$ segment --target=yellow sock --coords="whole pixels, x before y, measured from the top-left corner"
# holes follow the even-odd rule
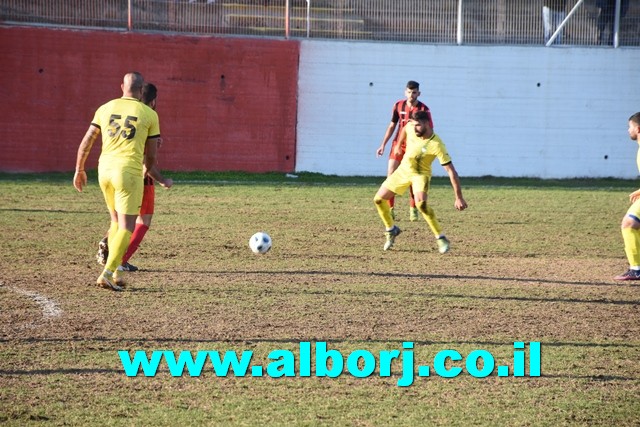
[[[117,267],[121,265],[123,257],[128,247],[132,232],[125,229],[118,229],[114,236],[110,239],[109,248],[109,255],[104,268],[115,273]]]
[[[374,203],[378,212],[378,213],[384,224],[387,229],[391,229],[393,227],[394,223],[391,212],[391,209],[388,202],[381,198],[376,195],[374,198]]]
[[[640,266],[640,229],[635,229],[628,227],[630,228],[623,228],[621,229],[623,237],[625,250],[630,266]]]
[[[113,222],[113,220],[110,224],[110,227],[108,232],[107,241],[108,246],[110,251],[111,246],[113,237],[118,230],[119,227],[118,222]]]
[[[428,224],[430,228],[436,237],[439,237],[442,233],[442,229],[436,217],[435,212],[430,206],[427,206],[427,204],[425,201],[418,203],[417,202],[416,206]]]

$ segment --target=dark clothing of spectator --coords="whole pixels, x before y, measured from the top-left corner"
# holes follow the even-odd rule
[[[602,45],[613,45],[613,37],[616,7],[616,0],[596,0],[596,6],[600,8],[600,12],[598,17],[597,24],[599,39],[599,43]],[[620,19],[622,19],[627,13],[629,6],[629,0],[621,0]]]

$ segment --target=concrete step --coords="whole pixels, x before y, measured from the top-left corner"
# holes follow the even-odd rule
[[[350,39],[372,40],[375,39],[374,33],[370,31],[356,30],[351,31],[331,29],[312,29],[310,32],[310,37],[319,38],[342,39],[345,37],[345,33],[348,33]],[[243,34],[261,35],[268,36],[282,36],[284,32],[284,26],[280,27],[243,27]],[[306,26],[303,28],[290,28],[290,34],[294,37],[306,37],[307,33]]]
[[[285,22],[285,16],[280,16],[250,15],[230,13],[225,15],[225,24],[231,27],[254,28],[254,27],[277,28],[284,28]],[[334,30],[339,27],[346,31],[363,31],[365,28],[365,23],[363,19],[339,19],[327,17],[323,18],[319,17],[311,16],[309,20],[310,28],[314,31]],[[307,29],[307,21],[306,16],[290,16],[290,29]]]
[[[242,6],[251,6],[274,7],[285,7],[286,1],[284,0],[216,0],[214,4],[224,5],[225,7]],[[315,8],[335,8],[337,2],[334,0],[311,0],[311,5]],[[307,0],[289,0],[290,7],[294,8],[306,8],[307,4]],[[202,3],[206,3],[206,0],[197,0]]]
[[[284,14],[285,9],[284,2],[280,4],[275,4],[268,2],[261,2],[239,3],[234,0],[234,2],[218,4],[225,10],[242,11],[249,11],[252,13],[260,13],[264,14],[275,13],[280,13]],[[350,7],[338,7],[330,5],[331,4],[324,5],[313,2],[312,7],[308,8],[313,11],[322,13],[331,12],[332,14],[347,13],[354,13],[355,9]],[[291,4],[290,9],[290,13],[306,13],[307,8],[306,4],[300,5]]]

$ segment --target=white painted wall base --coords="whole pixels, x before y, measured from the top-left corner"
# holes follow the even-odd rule
[[[415,79],[421,83],[421,98],[432,110],[436,131],[444,141],[461,176],[539,177],[544,178],[597,177],[635,178],[638,174],[636,159],[637,146],[627,135],[627,118],[640,109],[640,50],[631,48],[531,47],[497,46],[458,46],[324,41],[302,41],[300,58],[296,170],[341,175],[386,175],[387,155],[377,159],[375,154],[390,120],[393,103],[402,98],[406,81]],[[434,166],[435,175],[444,175],[442,168]]]

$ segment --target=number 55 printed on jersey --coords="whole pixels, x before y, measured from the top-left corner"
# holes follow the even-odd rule
[[[128,116],[124,119],[124,123],[122,123],[122,115],[112,114],[109,120],[109,127],[107,130],[107,134],[111,137],[117,137],[118,133],[125,139],[133,139],[136,133],[136,128],[134,125],[138,118],[133,116]]]

